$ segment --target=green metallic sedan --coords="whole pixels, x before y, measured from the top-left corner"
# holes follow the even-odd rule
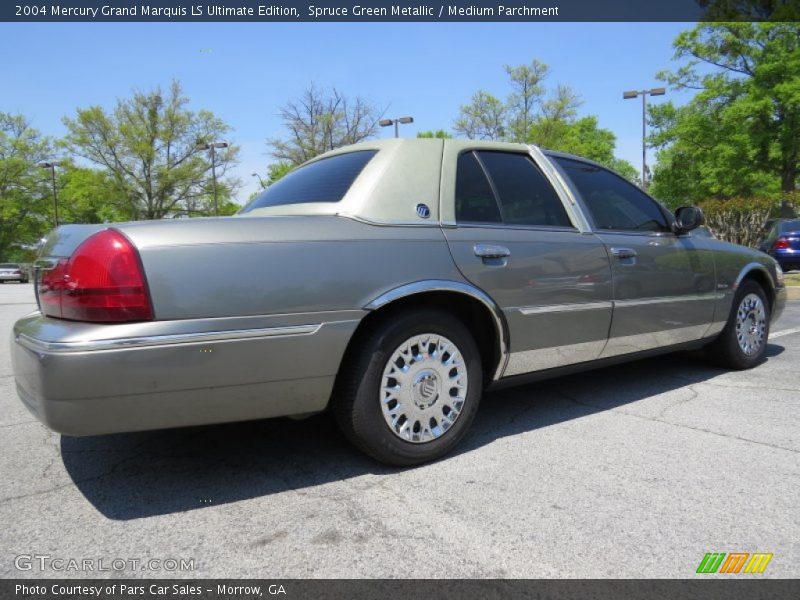
[[[786,295],[780,268],[768,255],[692,232],[703,223],[701,211],[687,206],[673,213],[625,179],[595,162],[526,145],[459,140],[423,139],[370,142],[342,148],[313,159],[270,186],[235,217],[61,226],[49,236],[34,267],[39,311],[18,320],[13,331],[13,364],[19,398],[46,426],[69,435],[90,435],[318,413],[329,409],[357,447],[386,464],[410,465],[442,457],[465,437],[484,390],[681,349],[703,349],[715,362],[733,369],[752,368],[764,360],[770,325],[783,311]]]

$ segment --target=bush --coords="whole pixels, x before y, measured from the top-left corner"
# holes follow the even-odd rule
[[[700,204],[706,219],[706,224],[718,238],[726,241],[755,248],[763,236],[763,227],[766,220],[777,213],[779,204],[773,200],[758,198],[735,198],[724,200],[709,200]]]

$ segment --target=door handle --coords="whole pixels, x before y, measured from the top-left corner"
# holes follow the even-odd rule
[[[611,254],[621,260],[634,258],[637,256],[637,252],[634,249],[628,248],[612,247],[610,250]]]
[[[476,244],[474,247],[474,252],[476,256],[485,259],[495,259],[508,257],[511,253],[507,247],[493,244]]]

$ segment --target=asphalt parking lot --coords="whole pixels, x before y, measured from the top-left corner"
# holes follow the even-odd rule
[[[691,577],[706,552],[767,552],[775,555],[762,577],[800,576],[800,301],[793,301],[773,331],[766,363],[749,372],[724,372],[685,355],[656,358],[496,393],[485,397],[472,430],[455,455],[431,465],[405,470],[386,469],[351,449],[325,415],[298,422],[286,419],[178,430],[84,438],[60,437],[41,426],[16,399],[6,340],[15,319],[34,308],[31,285],[0,285],[0,434],[0,577],[361,577]],[[127,561],[121,571],[63,571],[23,558],[35,555],[66,560]],[[193,570],[178,572],[129,566],[150,559],[194,560]]]

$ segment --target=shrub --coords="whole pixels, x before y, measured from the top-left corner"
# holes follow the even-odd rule
[[[734,198],[725,200],[708,200],[700,204],[706,218],[706,224],[719,239],[734,243],[752,247],[756,247],[763,236],[763,227],[766,220],[777,212],[779,204],[773,200],[758,198]]]

